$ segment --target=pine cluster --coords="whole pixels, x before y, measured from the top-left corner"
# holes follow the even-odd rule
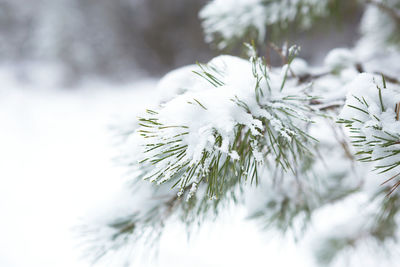
[[[317,232],[315,255],[318,264],[339,264],[348,248],[362,249],[367,243],[380,249],[397,240],[400,205],[398,192],[400,169],[400,87],[398,63],[400,59],[400,2],[396,0],[358,0],[358,8],[365,10],[360,25],[361,38],[353,48],[337,48],[328,53],[322,66],[311,66],[299,56],[299,46],[275,48],[284,63],[278,67],[271,66],[268,59],[257,52],[253,45],[245,45],[246,59],[233,56],[218,56],[206,64],[191,65],[171,72],[162,79],[157,90],[164,97],[158,106],[148,110],[125,136],[123,159],[134,175],[132,186],[128,188],[127,196],[133,191],[142,193],[120,200],[128,207],[97,226],[89,225],[84,228],[90,237],[96,231],[98,238],[94,250],[96,259],[110,252],[143,240],[156,240],[165,225],[178,218],[191,229],[205,220],[215,219],[221,211],[231,206],[241,205],[248,210],[249,218],[256,220],[264,227],[286,233],[291,232],[297,237],[311,233],[307,226],[328,208],[356,199],[351,205],[360,212],[339,220],[334,230]],[[346,1],[320,0],[258,0],[244,1],[213,0],[200,13],[207,42],[216,43],[221,49],[250,38],[261,44],[294,23],[302,29],[312,28],[320,19],[330,17]]]

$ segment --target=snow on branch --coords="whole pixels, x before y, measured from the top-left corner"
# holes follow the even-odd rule
[[[353,82],[348,85],[348,93],[346,103],[340,115],[339,122],[343,123],[350,131],[351,135],[352,143],[356,150],[359,160],[367,162],[375,162],[375,169],[382,173],[386,172],[393,169],[396,170],[400,165],[399,152],[400,154],[400,90],[399,86],[386,82],[384,78],[376,75],[368,74],[364,74],[359,75]]]
[[[290,23],[297,22],[299,27],[303,29],[309,28],[316,17],[325,17],[329,12],[329,6],[335,1],[325,0],[214,0],[204,7],[199,14],[202,21],[202,25],[205,32],[205,38],[207,42],[214,42],[218,43],[218,48],[223,49],[236,41],[248,36],[252,39],[257,39],[260,43],[264,40],[267,27],[272,26],[276,26],[279,28],[287,28]]]
[[[295,171],[301,159],[310,154],[315,141],[304,128],[311,122],[312,107],[308,104],[315,98],[308,95],[309,85],[298,85],[296,80],[289,78],[289,67],[297,52],[297,47],[292,47],[289,51],[288,64],[281,69],[270,70],[261,58],[256,58],[254,50],[249,61],[230,56],[218,56],[205,65],[200,64],[193,75],[198,75],[197,82],[191,84],[184,92],[153,110],[148,110],[146,115],[140,118],[140,127],[132,137],[139,150],[135,151],[139,168],[145,168],[150,171],[145,174],[145,179],[158,184],[170,181],[180,189],[179,195],[184,194],[184,189],[191,185],[187,199],[192,196],[201,182],[207,184],[208,197],[218,197],[221,188],[228,179],[258,183],[258,169],[262,167],[263,163],[272,164],[286,171]]]

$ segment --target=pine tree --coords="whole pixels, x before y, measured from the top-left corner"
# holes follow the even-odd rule
[[[95,261],[110,252],[145,240],[154,242],[162,233],[163,227],[176,217],[189,227],[217,218],[220,211],[231,205],[242,205],[248,208],[249,218],[259,221],[266,229],[274,229],[299,236],[306,231],[315,213],[336,203],[357,199],[358,212],[336,227],[345,231],[319,233],[315,253],[317,265],[324,266],[337,262],[344,250],[369,244],[379,250],[397,240],[400,203],[398,187],[400,183],[400,63],[400,0],[364,0],[356,1],[332,0],[213,0],[202,9],[199,15],[203,23],[206,41],[224,51],[234,51],[244,42],[245,57],[221,55],[204,64],[199,63],[172,71],[159,81],[158,92],[164,96],[159,106],[148,110],[138,119],[138,123],[122,133],[124,138],[120,161],[130,167],[132,179],[124,199],[126,207],[101,223],[86,225],[83,231],[97,241],[89,243]],[[321,21],[331,20],[337,22],[344,10],[350,6],[363,11],[360,27],[361,36],[353,48],[337,48],[328,53],[322,66],[311,66],[302,58],[299,46],[278,46],[273,43],[294,29],[309,30]],[[282,66],[271,66],[269,58],[261,52],[268,46],[276,50],[283,62]]]

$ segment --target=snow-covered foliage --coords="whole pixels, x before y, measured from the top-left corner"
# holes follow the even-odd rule
[[[201,181],[207,183],[210,197],[217,196],[226,173],[232,173],[235,179],[258,181],[258,169],[261,164],[276,165],[283,169],[295,172],[296,166],[301,159],[310,156],[314,139],[306,133],[305,126],[311,122],[309,115],[312,109],[308,104],[313,98],[308,95],[309,85],[298,85],[296,80],[288,78],[289,65],[295,56],[296,48],[290,49],[289,64],[278,70],[270,70],[261,59],[252,55],[250,61],[230,56],[220,56],[212,60],[206,65],[200,65],[191,75],[199,75],[197,81],[186,88],[183,92],[154,110],[148,110],[146,116],[140,118],[140,127],[132,137],[132,143],[138,146],[137,152],[139,167],[152,170],[145,174],[145,178],[158,184],[171,180],[179,186],[181,193],[189,186],[191,187],[190,197]],[[184,67],[183,72],[188,71]]]
[[[360,74],[355,80],[348,85],[348,93],[346,103],[340,115],[340,122],[344,123],[350,129],[353,146],[355,146],[357,153],[362,161],[376,161],[375,168],[381,172],[385,172],[400,166],[400,159],[397,157],[400,152],[400,87],[386,82],[383,77],[375,76],[371,74]]]
[[[203,28],[205,32],[205,40],[208,42],[217,42],[220,49],[225,48],[233,42],[242,39],[248,35],[252,38],[257,38],[259,42],[263,42],[265,38],[267,30],[271,27],[286,28],[291,24],[296,22],[298,27],[305,29],[311,26],[314,17],[324,17],[329,13],[328,8],[332,1],[326,0],[213,0],[204,7],[200,13],[200,17],[203,21]]]
[[[283,233],[290,232],[300,237],[306,231],[314,212],[325,205],[337,202],[360,190],[362,184],[361,173],[354,169],[355,163],[351,158],[346,149],[337,149],[341,146],[346,146],[340,133],[332,130],[332,123],[328,120],[324,118],[317,118],[315,124],[311,125],[309,132],[320,141],[317,146],[318,154],[307,162],[303,162],[303,167],[299,173],[293,178],[293,174],[283,172],[279,175],[273,174],[267,171],[263,174],[264,179],[260,182],[260,186],[256,188],[250,193],[246,194],[246,206],[248,210],[250,218],[255,219],[266,229],[277,229]]]
[[[134,231],[159,231],[174,215],[189,225],[207,218],[214,218],[223,207],[239,203],[247,209],[249,218],[256,219],[263,226],[285,233],[292,232],[306,234],[311,232],[307,226],[315,217],[336,205],[358,200],[352,204],[366,225],[359,220],[351,227],[345,226],[353,223],[354,215],[331,225],[319,240],[316,256],[318,264],[325,266],[331,263],[350,247],[356,247],[366,240],[376,242],[379,248],[397,239],[400,205],[397,191],[400,161],[400,89],[398,60],[400,55],[396,41],[398,37],[398,1],[371,1],[365,1],[366,10],[361,23],[361,38],[353,48],[336,48],[328,53],[322,66],[311,66],[304,60],[296,57],[298,49],[284,47],[278,51],[284,66],[274,68],[249,45],[249,60],[227,55],[218,56],[206,64],[191,65],[168,73],[159,83],[160,104],[140,117],[138,127],[127,134],[124,156],[136,177],[152,182],[152,198],[160,199],[158,206],[143,209],[140,217],[129,217],[122,228],[114,227],[111,237],[123,231],[124,227],[133,223],[137,227],[125,236],[135,236]],[[213,0],[200,12],[207,41],[218,43],[221,49],[238,40],[243,40],[247,35],[258,40],[258,45],[262,45],[267,30],[285,28],[292,22],[303,28],[310,27],[315,18],[329,15],[335,1],[260,1]],[[345,229],[338,235],[333,234],[337,226]],[[382,178],[373,169],[386,175]]]

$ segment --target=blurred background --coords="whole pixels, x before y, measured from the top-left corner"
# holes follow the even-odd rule
[[[0,0],[0,267],[28,267],[91,266],[82,256],[73,228],[92,206],[98,206],[122,181],[124,170],[116,166],[112,159],[115,154],[110,127],[121,122],[135,120],[139,111],[156,103],[157,99],[152,92],[158,79],[169,70],[198,61],[205,62],[217,54],[213,47],[204,42],[198,11],[208,1],[204,0]],[[182,228],[169,229],[161,244],[159,263],[140,262],[137,266],[221,266],[265,265],[265,256],[283,266],[309,266],[309,259],[293,242],[259,235],[256,226],[243,221],[239,211],[236,218],[228,218],[218,224],[207,227],[189,245]],[[356,10],[351,16],[345,17],[343,25],[322,25],[312,32],[296,33],[291,41],[304,47],[300,56],[318,64],[332,47],[350,46],[357,38],[357,24],[359,16]],[[238,243],[247,245],[245,250],[236,248]],[[202,257],[206,252],[211,257]]]
[[[198,14],[199,10],[206,4],[207,0],[90,0],[0,0],[0,64],[10,66],[18,76],[18,79],[28,81],[36,79],[35,75],[46,68],[50,69],[56,76],[48,78],[65,86],[73,86],[83,79],[95,76],[114,81],[130,81],[150,76],[159,76],[176,67],[209,60],[217,52],[205,44]],[[303,46],[302,57],[317,62],[332,48],[340,46],[350,46],[357,38],[357,24],[360,15],[355,9],[343,16],[341,25],[334,25],[327,23],[318,27],[312,32],[290,34],[291,38],[290,42]]]
[[[20,79],[34,79],[32,70],[37,68],[36,63],[48,64],[51,69],[56,68],[60,73],[61,82],[67,85],[73,84],[82,79],[93,75],[112,80],[119,81],[133,80],[151,75],[160,75],[175,67],[191,63],[208,59],[213,53],[203,41],[202,31],[197,15],[200,8],[205,4],[207,0],[195,0],[191,1],[177,0],[63,0],[0,0],[0,59],[2,64],[14,65]]]

